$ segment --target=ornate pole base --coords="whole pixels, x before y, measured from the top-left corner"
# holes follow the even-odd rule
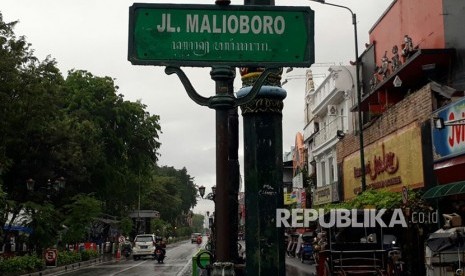
[[[211,276],[234,276],[236,275],[234,269],[234,263],[230,262],[217,262],[213,264],[213,268],[212,271]]]

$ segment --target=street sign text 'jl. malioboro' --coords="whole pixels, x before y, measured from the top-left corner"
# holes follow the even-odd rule
[[[167,4],[146,4],[136,3],[130,8],[129,23],[129,51],[128,58],[132,64],[141,65],[182,66],[201,66],[226,65],[240,67],[252,66],[257,67],[309,67],[314,61],[314,13],[309,7],[255,6],[234,6]]]

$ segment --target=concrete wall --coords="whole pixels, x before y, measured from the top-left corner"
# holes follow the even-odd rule
[[[370,43],[376,43],[375,61],[380,66],[382,57],[387,50],[388,56],[391,57],[392,46],[397,45],[400,51],[404,42],[404,35],[409,35],[412,39],[414,46],[418,46],[423,49],[440,49],[445,48],[444,21],[443,9],[441,0],[397,0],[381,19],[373,28],[369,35]],[[454,1],[458,4],[459,1]]]
[[[367,146],[383,137],[388,135],[396,130],[406,126],[413,122],[417,121],[421,123],[430,119],[433,104],[431,90],[428,84],[421,89],[413,93],[397,104],[386,111],[383,115],[372,122],[370,126],[365,127],[363,134],[364,134],[364,145]],[[337,164],[341,163],[346,156],[359,151],[359,137],[352,134],[347,134],[337,145]]]

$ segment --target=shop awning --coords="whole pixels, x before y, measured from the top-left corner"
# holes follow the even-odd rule
[[[424,193],[423,198],[424,199],[431,199],[441,197],[454,195],[461,194],[465,194],[465,181],[459,181],[461,182],[456,182],[448,184],[435,186]]]

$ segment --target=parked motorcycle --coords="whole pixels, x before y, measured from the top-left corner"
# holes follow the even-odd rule
[[[300,259],[303,264],[305,260],[312,260],[313,258],[313,248],[312,244],[308,242],[304,242],[302,245],[302,247],[300,255]]]
[[[295,257],[297,242],[299,234],[297,233],[294,233],[290,234],[289,240],[287,248],[287,255],[290,257]]]
[[[306,232],[302,234],[301,238],[302,240],[300,252],[300,259],[303,264],[305,260],[314,260],[314,253],[313,242],[315,237],[315,233],[313,232]]]

